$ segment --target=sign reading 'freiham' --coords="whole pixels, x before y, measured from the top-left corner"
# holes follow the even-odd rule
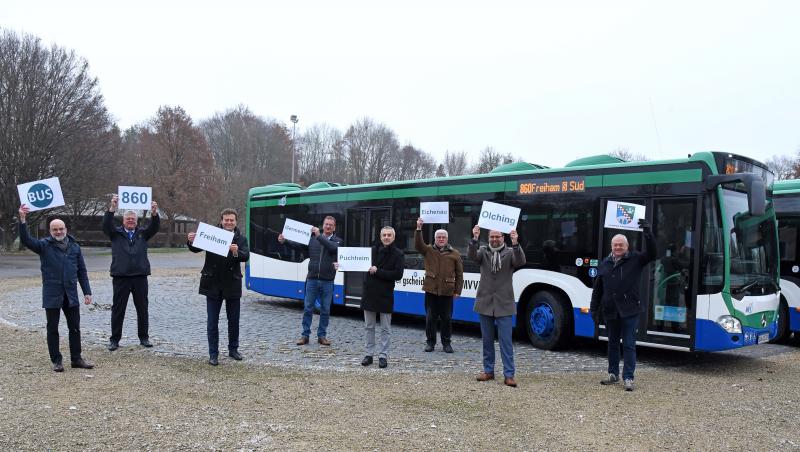
[[[562,193],[581,192],[585,191],[585,180],[582,178],[547,178],[543,179],[538,179],[534,180],[520,181],[518,185],[518,194],[525,195]]]
[[[227,256],[235,233],[200,222],[192,245],[197,248],[225,257]]]

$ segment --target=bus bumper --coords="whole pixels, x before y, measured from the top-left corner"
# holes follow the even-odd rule
[[[789,329],[794,332],[800,332],[800,307],[793,308],[791,306],[789,309]]]
[[[718,323],[705,319],[696,320],[695,338],[695,351],[720,351],[734,349],[757,344],[767,343],[770,339],[774,338],[777,332],[777,323],[773,322],[766,327],[757,329],[744,326],[742,328],[742,333],[727,333]]]

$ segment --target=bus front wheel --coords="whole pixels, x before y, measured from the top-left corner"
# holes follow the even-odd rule
[[[555,350],[564,347],[571,337],[570,323],[571,313],[567,307],[567,303],[558,295],[550,291],[539,291],[533,295],[527,305],[524,315],[526,330],[531,343],[536,348],[548,350]]]
[[[786,343],[791,333],[789,330],[789,313],[787,301],[782,295],[781,297],[778,313],[778,319],[777,332],[776,336],[772,339],[771,343]]]

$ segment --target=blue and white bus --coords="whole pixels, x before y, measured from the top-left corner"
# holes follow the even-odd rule
[[[466,257],[466,248],[484,200],[521,208],[517,229],[529,263],[515,272],[513,282],[518,311],[513,323],[540,349],[558,349],[575,337],[606,339],[604,325],[595,325],[588,311],[593,282],[599,260],[608,254],[612,235],[624,232],[633,248],[641,247],[641,233],[603,228],[607,201],[621,201],[644,205],[657,241],[657,259],[643,276],[641,293],[649,301],[646,315],[642,316],[637,338],[639,345],[689,351],[719,351],[767,342],[776,335],[776,312],[779,302],[777,225],[771,201],[772,173],[762,164],[745,157],[730,154],[701,152],[684,159],[644,162],[625,162],[609,156],[587,157],[557,169],[523,163],[508,164],[487,174],[348,186],[322,182],[304,188],[290,183],[251,188],[248,199],[248,235],[252,252],[246,275],[246,288],[266,295],[303,300],[308,258],[304,253],[279,245],[277,238],[287,218],[318,226],[327,214],[337,218],[337,232],[348,246],[371,246],[383,225],[392,225],[397,232],[396,245],[404,251],[406,271],[396,287],[394,312],[424,316],[422,285],[425,276],[422,257],[414,250],[413,237],[421,201],[449,201],[450,223],[442,226],[449,231],[450,243]],[[464,288],[454,303],[454,321],[478,322],[472,306],[479,282],[479,267],[464,258]],[[334,304],[359,307],[362,294],[363,273],[339,273],[335,278]],[[435,227],[424,225],[424,239],[430,244]]]
[[[775,342],[785,342],[793,332],[796,338],[800,338],[800,238],[798,234],[800,230],[800,180],[775,181],[773,199],[778,222],[780,256],[780,277],[781,295],[779,311],[778,330]]]

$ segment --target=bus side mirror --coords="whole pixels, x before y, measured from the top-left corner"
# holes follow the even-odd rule
[[[764,181],[757,175],[753,173],[735,173],[737,174],[716,175],[708,176],[706,180],[706,189],[711,190],[715,189],[718,185],[731,182],[741,182],[746,186],[749,210],[750,216],[761,216],[765,214],[766,210],[766,191]]]

